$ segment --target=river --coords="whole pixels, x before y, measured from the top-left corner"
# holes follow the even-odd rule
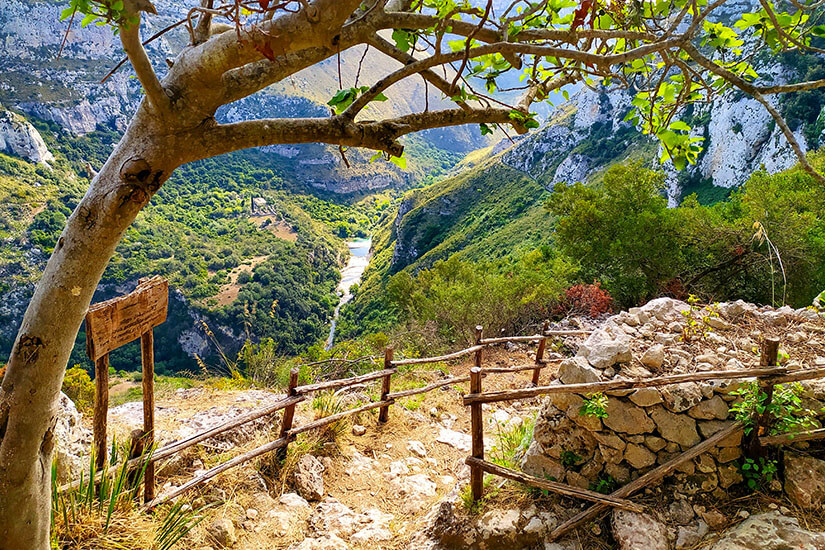
[[[350,289],[352,285],[361,281],[361,277],[369,262],[370,256],[371,238],[365,239],[356,239],[346,242],[350,252],[350,258],[341,273],[342,278],[337,287],[336,291],[340,297],[338,305],[336,306],[330,328],[330,332],[325,345],[325,349],[329,350],[334,343],[335,333],[338,318],[341,307],[353,298]]]

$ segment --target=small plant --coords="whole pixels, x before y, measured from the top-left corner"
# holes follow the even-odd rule
[[[319,393],[313,400],[311,405],[315,413],[316,420],[334,415],[343,412],[346,408],[344,403],[339,394],[330,390]],[[346,431],[347,425],[346,419],[341,419],[322,428],[322,439],[329,441],[334,441]]]
[[[603,393],[599,392],[600,393],[592,393],[583,398],[583,403],[579,411],[579,416],[591,416],[602,419],[608,417],[607,408],[608,402],[607,398]]]
[[[615,491],[618,486],[618,482],[613,477],[608,474],[605,474],[601,476],[594,482],[589,485],[589,490],[604,494],[610,494]]]
[[[519,424],[511,423],[501,423],[497,424],[497,432],[496,441],[493,446],[490,453],[492,462],[511,469],[518,469],[522,457],[529,447],[533,439],[533,429],[535,420],[532,417]]]
[[[768,486],[775,476],[777,472],[777,460],[760,457],[758,459],[746,458],[740,465],[740,471],[745,481],[747,487],[752,491]]]
[[[562,465],[567,469],[571,469],[576,470],[580,467],[583,460],[581,456],[572,451],[567,450],[563,450],[560,457]]]
[[[683,341],[688,342],[698,340],[704,340],[712,330],[706,320],[709,317],[718,317],[719,314],[715,306],[707,306],[701,307],[697,296],[690,294],[687,300],[690,307],[689,310],[681,312],[684,317],[684,325],[682,337]]]
[[[762,390],[757,382],[753,381],[730,393],[742,398],[739,402],[734,404],[731,409],[736,419],[743,422],[745,426],[744,431],[747,436],[753,429],[756,415],[766,415],[767,420],[768,435],[774,435],[797,432],[814,426],[815,413],[801,405],[801,396],[803,389],[800,383],[795,383],[788,386],[777,384],[774,388],[772,399],[768,404],[768,394]]]
[[[491,475],[485,475],[483,479],[483,484],[484,492],[482,498],[477,501],[473,500],[472,490],[470,485],[468,484],[461,489],[459,496],[465,509],[471,514],[478,514],[489,500],[494,499],[499,492],[499,488],[490,488],[491,483],[495,477]]]
[[[99,480],[95,480],[95,453],[90,454],[88,472],[82,472],[77,486],[62,490],[58,481],[56,460],[52,466],[52,538],[54,547],[103,548],[117,548],[125,550],[135,550],[149,546],[156,550],[169,550],[203,519],[199,510],[194,510],[182,501],[170,507],[162,518],[160,525],[148,533],[144,530],[151,527],[138,522],[135,502],[139,495],[147,463],[154,449],[147,449],[141,456],[141,465],[135,470],[128,469],[129,447],[113,441],[108,466],[120,465],[112,473],[104,471]],[[146,535],[153,539],[143,539]]]
[[[86,370],[79,365],[75,365],[74,367],[67,369],[62,386],[62,391],[73,401],[80,412],[90,412],[93,407],[95,391],[95,385]]]

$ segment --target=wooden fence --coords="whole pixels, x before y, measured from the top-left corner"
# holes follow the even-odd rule
[[[551,337],[590,334],[588,331],[549,331],[546,324],[542,333],[534,335],[481,339],[481,327],[477,327],[478,338],[473,346],[447,355],[421,358],[407,358],[395,360],[393,348],[385,348],[383,370],[361,375],[298,386],[298,368],[291,370],[287,394],[283,399],[249,412],[225,423],[157,449],[146,457],[135,456],[128,461],[129,468],[135,468],[148,460],[147,471],[153,472],[155,464],[199,443],[279,411],[284,410],[278,438],[210,469],[165,495],[155,498],[155,476],[146,476],[144,494],[145,500],[144,509],[150,509],[177,497],[223,472],[270,452],[276,451],[281,458],[286,455],[288,445],[300,434],[329,425],[350,416],[379,408],[379,423],[388,421],[390,407],[396,400],[432,391],[440,387],[469,382],[471,376],[452,376],[423,387],[391,392],[392,378],[397,375],[399,366],[429,364],[454,360],[476,353],[478,358],[482,349],[505,342],[538,342],[535,364],[523,366],[485,369],[484,374],[533,370],[533,381],[538,383],[540,371],[548,365],[543,358],[546,340]],[[296,406],[314,393],[350,387],[380,379],[382,384],[379,400],[298,426],[293,425]],[[96,387],[95,408],[95,424],[103,427],[95,432],[95,445],[99,452],[106,447],[106,414],[108,406],[108,384],[97,383]],[[144,354],[143,400],[144,416],[153,420],[154,402],[153,363],[150,351]],[[62,490],[79,486],[79,481],[63,485]],[[104,464],[98,464],[97,477],[103,476]],[[114,472],[119,466],[111,466],[105,473]],[[108,378],[97,371],[101,381]],[[147,345],[143,350],[151,350],[151,345]],[[152,420],[147,425],[154,429]]]
[[[680,465],[710,449],[728,436],[743,429],[742,422],[736,422],[695,446],[608,495],[528,475],[485,460],[482,407],[484,403],[504,402],[559,393],[590,393],[650,387],[659,387],[688,382],[756,378],[771,402],[774,384],[821,378],[825,378],[825,368],[804,369],[792,372],[777,366],[778,341],[768,339],[763,344],[760,367],[727,371],[710,371],[633,380],[618,380],[580,384],[539,386],[540,372],[550,364],[544,358],[547,339],[560,336],[587,335],[589,331],[568,330],[552,331],[546,323],[540,333],[522,336],[483,338],[482,326],[476,327],[476,337],[473,346],[445,355],[432,357],[395,359],[392,347],[385,350],[383,369],[362,375],[298,386],[298,369],[292,369],[286,396],[271,404],[251,411],[223,424],[160,448],[144,459],[139,457],[129,460],[129,467],[135,468],[145,460],[155,463],[218,435],[279,411],[283,412],[278,438],[210,469],[159,498],[147,498],[143,509],[150,509],[176,498],[193,488],[226,471],[273,451],[285,457],[289,443],[302,433],[321,428],[350,416],[378,408],[380,423],[388,421],[389,407],[399,399],[432,391],[444,386],[469,382],[469,392],[462,401],[470,408],[472,445],[471,454],[465,461],[470,467],[470,485],[474,500],[483,497],[483,473],[492,474],[556,493],[596,503],[559,526],[549,537],[554,541],[572,529],[612,507],[638,511],[641,506],[626,499],[639,490],[673,473]],[[294,427],[295,407],[314,393],[345,388],[381,379],[381,392],[378,400]],[[474,355],[474,365],[468,375],[449,377],[422,387],[392,392],[392,378],[399,375],[398,367],[450,361]],[[483,353],[488,347],[508,342],[537,343],[536,354],[533,364],[508,367],[483,367]],[[760,452],[761,446],[825,438],[825,428],[788,436],[769,436],[764,432],[767,416],[754,417],[755,435],[748,442],[750,452]],[[482,378],[488,374],[521,372],[533,370],[530,387],[483,393]],[[154,479],[147,480],[146,495],[154,495]],[[98,403],[105,402],[102,389],[98,388]],[[144,384],[144,389],[151,392],[153,386]],[[62,490],[78,484],[65,485]]]

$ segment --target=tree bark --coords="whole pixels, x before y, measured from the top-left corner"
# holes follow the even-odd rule
[[[66,366],[81,323],[106,266],[123,234],[141,209],[180,163],[176,161],[185,143],[157,128],[152,110],[144,100],[114,152],[93,180],[89,189],[70,217],[38,284],[23,319],[0,390],[0,550],[49,550],[51,472],[57,405]]]

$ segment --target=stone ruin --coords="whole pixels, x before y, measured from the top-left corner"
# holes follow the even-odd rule
[[[533,442],[523,458],[521,467],[528,474],[590,489],[623,485],[710,437],[733,422],[730,406],[738,397],[730,393],[745,383],[739,380],[716,380],[650,388],[606,392],[606,418],[581,414],[585,396],[571,393],[552,394],[545,400],[536,421]],[[761,308],[739,301],[701,309],[670,298],[661,298],[611,317],[580,346],[576,356],[562,361],[555,384],[572,384],[717,370],[739,370],[758,363],[759,358],[754,353],[762,336],[782,335],[783,343],[804,342],[825,349],[817,339],[824,333],[822,316],[812,309]],[[741,456],[741,432],[724,439],[719,446],[676,469],[676,479],[684,494],[713,493],[722,497],[726,489],[742,480],[736,460]],[[807,384],[806,405],[814,411],[822,411],[825,389],[820,384]],[[698,320],[708,331],[696,342],[685,342],[682,336],[689,318]],[[801,362],[786,363],[787,368],[802,368]],[[825,365],[825,359],[817,357],[811,362]]]

